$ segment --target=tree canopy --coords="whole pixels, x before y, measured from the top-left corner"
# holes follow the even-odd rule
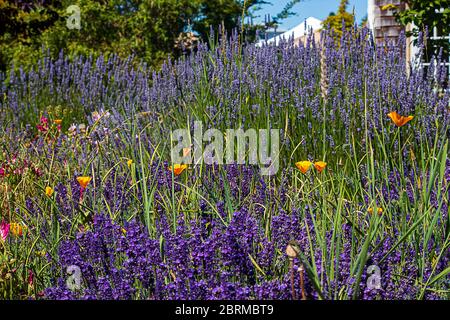
[[[221,24],[229,32],[240,25],[242,18],[254,17],[260,6],[269,2],[262,0],[78,0],[62,0],[58,1],[48,0],[29,1],[15,0],[0,0],[0,69],[5,70],[11,64],[28,66],[41,57],[43,48],[47,50],[55,57],[62,49],[68,55],[108,55],[114,53],[123,58],[133,55],[153,66],[158,66],[169,55],[176,56],[178,51],[174,49],[177,42],[186,38],[181,36],[189,26],[197,36],[206,40],[212,27],[216,29]],[[77,12],[66,10],[72,5],[79,7],[80,28],[68,28],[67,22]],[[291,10],[293,6],[302,0],[291,0],[280,14],[275,17],[279,21],[293,14]],[[260,26],[244,26],[253,31]]]
[[[413,28],[405,34],[408,36],[413,36],[417,39],[419,32],[424,32],[428,37],[436,26],[438,36],[445,36],[450,34],[450,0],[406,0],[406,9],[401,10],[396,6],[392,4],[388,4],[381,8],[384,10],[393,10],[394,13],[398,21],[405,26],[410,24]],[[427,55],[429,56],[438,54],[437,50],[443,49],[443,59],[448,60],[450,49],[450,43],[448,39],[440,39],[427,42],[426,50]]]
[[[409,23],[413,23],[414,27],[410,33],[411,34],[417,35],[419,31],[424,31],[426,26],[430,29],[434,27],[438,27],[440,33],[445,34],[450,34],[450,0],[406,0],[407,6],[405,10],[395,10],[396,8],[394,5],[388,5],[396,11],[396,15],[398,19],[403,25],[407,25]]]

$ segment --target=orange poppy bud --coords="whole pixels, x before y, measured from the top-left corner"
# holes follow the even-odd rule
[[[377,211],[380,216],[383,212],[383,209],[379,207],[377,207]],[[373,209],[374,208],[370,207],[369,206],[368,211],[371,215],[373,213]]]

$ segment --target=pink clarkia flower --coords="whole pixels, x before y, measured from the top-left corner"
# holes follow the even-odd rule
[[[29,270],[28,279],[28,284],[31,286],[33,286],[34,280],[34,274],[32,270]]]
[[[42,116],[40,119],[40,124],[37,125],[37,129],[41,132],[47,132],[48,130],[48,119],[46,117]]]
[[[5,222],[3,220],[0,225],[0,237],[2,241],[5,241],[9,233],[10,226],[11,225]]]

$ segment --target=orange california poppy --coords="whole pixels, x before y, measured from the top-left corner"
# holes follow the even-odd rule
[[[377,211],[380,216],[383,212],[383,209],[378,207],[377,210]],[[371,206],[369,209],[368,207],[368,211],[371,215],[373,213],[373,209]]]
[[[403,126],[414,118],[414,116],[402,116],[397,113],[398,112],[393,111],[388,114],[388,116],[394,123],[397,127],[401,127]]]
[[[47,186],[45,189],[45,194],[49,197],[51,197],[53,195],[54,191],[51,187]]]
[[[314,163],[314,167],[319,171],[319,173],[323,171],[327,165],[327,163],[322,161],[319,161]]]
[[[87,185],[88,185],[92,178],[87,176],[80,176],[82,177],[77,177],[77,180],[82,189],[86,189]]]
[[[172,170],[172,166],[169,167],[169,170],[174,172],[174,175],[178,176],[179,175],[187,168],[187,165],[185,164],[175,164]]]
[[[22,226],[18,223],[12,223],[10,224],[10,228],[9,230],[12,235],[16,237],[24,235],[23,234],[23,230]]]
[[[60,125],[62,124],[62,119],[55,119],[54,122],[55,124]]]
[[[295,165],[304,175],[307,172],[312,164],[312,162],[308,161],[300,161],[295,163]]]

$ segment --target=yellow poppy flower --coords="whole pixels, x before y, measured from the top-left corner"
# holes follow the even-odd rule
[[[46,253],[46,251],[44,250],[40,251],[37,251],[36,254],[37,255],[41,257],[45,257]]]
[[[401,127],[403,126],[414,118],[413,116],[402,116],[397,113],[398,112],[393,111],[388,114],[388,116],[394,123],[397,127]]]
[[[12,235],[16,237],[24,235],[23,234],[23,230],[22,226],[18,223],[12,223],[10,224],[10,228],[9,230]]]
[[[377,210],[377,211],[380,216],[383,212],[383,209],[378,207]],[[373,209],[371,206],[369,209],[368,207],[368,211],[371,215],[373,213]]]
[[[45,189],[45,194],[49,197],[51,197],[53,195],[54,191],[51,187],[47,186]]]
[[[172,166],[169,167],[169,170],[175,172],[173,173],[177,176],[181,174],[187,167],[187,165],[185,164],[175,164],[172,170]]]
[[[295,163],[295,165],[304,175],[307,172],[312,164],[312,162],[308,161],[300,161]]]
[[[133,162],[132,158],[131,160],[130,158],[127,162],[128,167],[132,167],[131,166]]]
[[[319,171],[319,173],[323,171],[327,165],[327,163],[322,161],[319,161],[314,163],[314,167]]]
[[[87,185],[88,185],[92,178],[87,176],[80,176],[82,177],[77,177],[77,180],[82,189],[86,189]]]

